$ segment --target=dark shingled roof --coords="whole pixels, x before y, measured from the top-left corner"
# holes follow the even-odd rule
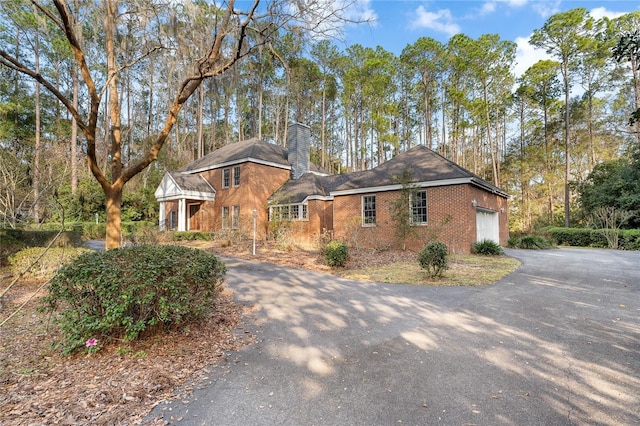
[[[252,138],[244,141],[232,143],[224,146],[182,167],[177,171],[187,173],[215,168],[219,165],[244,159],[251,158],[266,162],[278,164],[289,167],[286,148],[262,141],[256,138]]]
[[[355,173],[334,175],[322,176],[312,173],[306,173],[296,180],[290,180],[281,187],[269,198],[269,202],[281,204],[293,204],[303,202],[305,198],[312,196],[317,196],[322,197],[327,196],[339,185],[351,178]]]
[[[404,170],[410,170],[413,182],[424,182],[462,178],[471,178],[475,175],[424,146],[416,146],[386,162],[372,169],[363,172],[336,188],[337,191],[399,184],[398,179],[402,174]]]
[[[417,146],[370,170],[338,175],[324,176],[319,176],[309,173],[303,175],[300,179],[288,181],[274,194],[268,199],[272,203],[290,204],[303,202],[308,196],[329,196],[331,192],[398,185],[398,181],[404,170],[410,170],[413,182],[429,182],[456,179],[468,179],[473,183],[501,196],[507,196],[503,191],[472,173],[424,146]]]
[[[172,177],[180,189],[184,191],[193,191],[205,193],[215,193],[215,191],[203,176],[195,174],[189,174],[177,172],[170,172],[171,177]]]

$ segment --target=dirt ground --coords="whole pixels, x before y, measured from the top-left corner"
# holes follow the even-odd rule
[[[188,400],[191,389],[208,376],[218,361],[224,360],[228,353],[252,342],[251,325],[251,307],[234,304],[232,292],[224,291],[219,298],[217,311],[200,324],[192,325],[180,332],[176,331],[140,342],[102,347],[95,353],[63,356],[50,347],[58,332],[46,316],[38,312],[39,302],[46,290],[41,288],[42,282],[20,282],[4,296],[0,310],[0,322],[5,321],[14,311],[19,310],[0,329],[0,425],[76,424],[119,425],[140,424],[145,415],[159,402],[168,398],[180,398]],[[229,245],[209,242],[193,242],[186,245],[208,250],[220,255],[274,263],[292,267],[325,271],[329,271],[318,252],[310,250],[284,250],[274,247],[259,246],[255,256],[250,243],[244,242]],[[413,253],[385,252],[381,253],[361,253],[356,261],[352,259],[346,268],[352,268],[397,260],[406,257],[416,257]],[[0,292],[11,282],[11,275],[3,271],[0,281]],[[165,424],[160,418],[146,424]]]

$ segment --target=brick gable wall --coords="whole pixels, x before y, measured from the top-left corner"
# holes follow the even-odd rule
[[[406,240],[407,249],[420,250],[427,241],[443,241],[452,253],[469,253],[472,243],[476,241],[476,209],[471,202],[475,198],[478,207],[499,212],[500,243],[505,245],[508,238],[508,225],[505,199],[467,184],[426,188],[427,194],[428,224],[415,226],[415,235]],[[387,191],[378,193],[346,195],[334,197],[334,233],[336,238],[341,239],[352,245],[369,248],[384,249],[401,247],[401,243],[396,236],[396,229],[390,209],[399,195],[399,191]],[[376,212],[377,226],[362,226],[362,195],[376,195]]]

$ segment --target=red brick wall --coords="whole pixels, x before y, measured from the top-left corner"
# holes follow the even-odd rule
[[[200,231],[214,231],[222,229],[222,206],[229,206],[231,219],[232,206],[240,205],[240,231],[251,237],[253,233],[253,209],[257,210],[257,237],[261,239],[266,236],[268,220],[267,198],[288,180],[290,175],[289,170],[248,162],[240,164],[240,186],[233,187],[233,166],[229,166],[230,174],[229,188],[222,188],[222,182],[223,168],[206,171],[202,174],[216,191],[215,201],[203,202],[199,213]],[[177,210],[178,203],[175,201],[166,203],[166,218],[169,219],[171,209]],[[187,200],[187,205],[195,201]]]
[[[305,246],[311,246],[315,244],[325,230],[328,232],[332,231],[333,225],[333,201],[311,200],[308,203],[308,221],[291,221],[294,241],[298,244]]]
[[[212,218],[211,229],[216,230],[222,229],[222,206],[240,205],[240,230],[252,237],[253,227],[253,209],[257,210],[257,237],[261,239],[265,237],[267,231],[268,219],[267,198],[271,195],[289,179],[290,175],[289,170],[249,162],[241,164],[240,183],[238,187],[233,187],[233,179],[230,179],[230,188],[222,188],[222,182],[223,168],[205,172],[204,176],[216,190],[216,197],[214,211]]]
[[[470,200],[476,199],[478,206],[499,212],[502,207],[506,213],[499,213],[500,243],[505,245],[508,238],[508,225],[505,199],[474,187],[466,184],[426,188],[427,194],[428,224],[415,226],[415,236],[408,238],[406,242],[407,249],[420,250],[426,242],[438,240],[445,243],[452,253],[469,253],[472,243],[476,241],[476,209]],[[359,246],[379,249],[400,247],[401,243],[396,236],[396,229],[390,210],[391,204],[396,201],[399,195],[397,191],[378,192],[378,193],[338,196],[334,197],[334,235],[338,238]],[[361,213],[363,195],[376,195],[376,213],[377,225],[373,227],[363,227]]]

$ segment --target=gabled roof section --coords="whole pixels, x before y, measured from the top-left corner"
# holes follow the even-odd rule
[[[397,189],[400,184],[398,179],[406,169],[411,173],[412,181],[419,186],[430,186],[469,183],[477,186],[496,194],[507,197],[505,192],[474,174],[424,146],[416,146],[386,162],[370,170],[351,174],[349,179],[335,187],[331,192],[335,193],[355,191],[359,192],[371,188],[380,188]]]
[[[164,176],[159,186],[155,192],[155,196],[158,201],[166,201],[180,199],[187,199],[209,201],[215,200],[216,190],[200,175],[188,174],[177,172],[167,172]]]
[[[303,174],[299,179],[288,181],[273,194],[268,200],[270,204],[297,204],[302,203],[310,199],[327,199],[331,198],[331,192],[340,185],[362,172],[333,175],[319,175],[313,172]]]
[[[243,141],[232,143],[224,146],[178,169],[179,172],[187,173],[191,174],[245,162],[253,162],[281,168],[290,169],[290,165],[287,159],[287,152],[285,148],[254,138]]]

